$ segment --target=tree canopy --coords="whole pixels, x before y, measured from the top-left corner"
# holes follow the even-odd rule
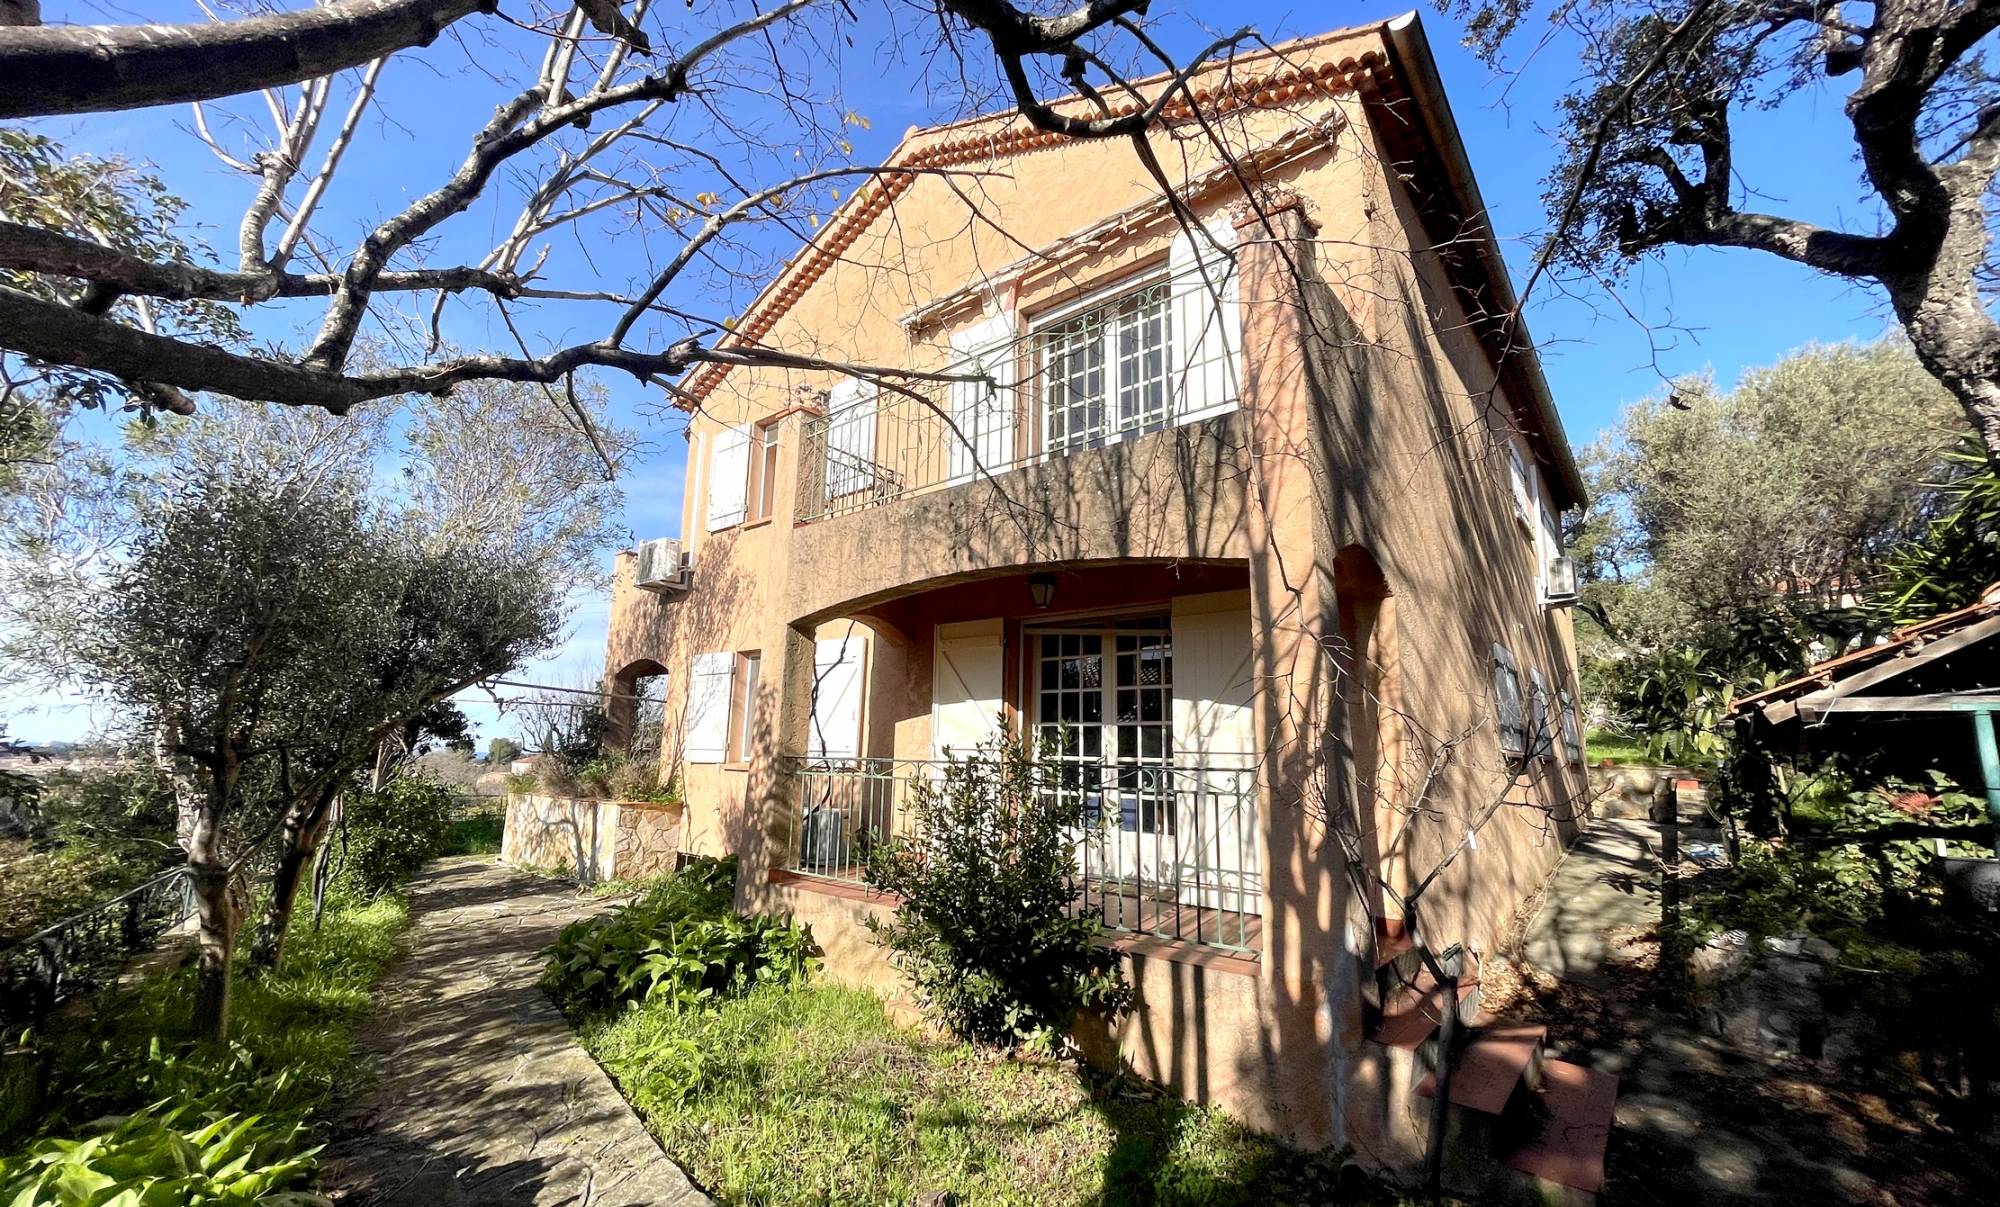
[[[1629,695],[1635,667],[1649,675],[1662,652],[1700,660],[1700,670],[1720,682],[1751,683],[1772,672],[1791,671],[1891,622],[1871,601],[1894,558],[1948,508],[1950,495],[1941,485],[1964,471],[1951,455],[1966,438],[1965,424],[1951,397],[1930,377],[1899,338],[1870,344],[1807,347],[1723,390],[1707,377],[1677,382],[1672,390],[1632,406],[1585,457],[1594,500],[1571,530],[1583,573],[1585,675],[1598,697]]]
[[[1673,246],[1754,249],[1879,288],[1922,364],[1956,396],[1990,458],[2000,465],[2000,335],[1987,292],[1995,278],[1989,197],[2000,169],[2000,90],[1984,63],[2000,13],[1990,0],[1886,0],[1849,4],[1756,0],[1597,0],[1538,4],[1533,0],[1438,0],[1441,8],[1466,18],[1470,43],[1496,64],[1519,59],[1522,71],[1553,71],[1564,56],[1535,53],[1550,38],[1576,46],[1577,71],[1558,109],[1559,160],[1546,185],[1550,223],[1540,265],[1611,274]],[[1741,154],[1741,130],[1792,96],[1840,91],[1867,204],[1842,227],[1766,210],[1753,184],[1759,173]],[[1529,25],[1539,12],[1546,29]]]

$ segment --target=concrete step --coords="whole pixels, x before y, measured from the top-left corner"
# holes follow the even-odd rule
[[[1618,1078],[1608,1073],[1559,1060],[1542,1061],[1542,1087],[1539,1098],[1545,1116],[1540,1134],[1507,1156],[1504,1164],[1547,1188],[1559,1188],[1571,1196],[1599,1194],[1605,1181],[1605,1155],[1617,1101]]]
[[[1543,1049],[1547,1028],[1539,1024],[1505,1023],[1487,1027],[1474,1033],[1460,1051],[1451,1073],[1450,1098],[1451,1104],[1495,1116],[1503,1114],[1518,1087],[1532,1094],[1542,1087]],[[1428,1099],[1435,1095],[1435,1073],[1425,1077],[1415,1088],[1416,1095]]]

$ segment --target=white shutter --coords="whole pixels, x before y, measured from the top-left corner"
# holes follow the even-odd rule
[[[1255,753],[1253,644],[1248,591],[1175,598],[1172,612],[1174,798],[1176,842],[1162,853],[1177,864],[1173,878],[1182,904],[1246,912],[1256,912],[1261,894]]]
[[[1550,699],[1544,680],[1538,668],[1530,668],[1530,693],[1531,715],[1529,738],[1529,751],[1535,758],[1546,759],[1553,757],[1553,740],[1550,722]]]
[[[1202,232],[1180,231],[1172,243],[1169,261],[1172,326],[1172,362],[1176,376],[1175,421],[1181,422],[1233,409],[1240,397],[1241,329],[1240,282],[1235,255],[1236,231],[1227,217],[1206,222]]]
[[[959,432],[946,434],[950,444],[950,476],[953,483],[968,481],[982,470],[991,476],[1008,467],[1013,459],[1015,424],[1015,332],[1010,316],[1003,312],[990,316],[952,335],[953,373],[983,373],[993,378],[993,386],[975,382],[954,382],[950,385],[948,413]]]
[[[684,758],[686,762],[719,763],[724,761],[728,738],[728,717],[735,659],[733,653],[699,653],[692,658],[686,705]]]
[[[819,641],[816,645],[811,723],[808,739],[809,757],[816,760],[851,761],[859,757],[862,713],[863,668],[868,646],[865,637],[856,635]]]
[[[1004,638],[999,620],[940,625],[937,632],[934,659],[932,734],[933,757],[969,757],[978,745],[999,739],[1002,704]]]
[[[1563,553],[1561,530],[1555,513],[1546,500],[1538,496],[1539,533],[1536,580],[1541,594],[1545,599],[1548,595],[1551,563]]]
[[[1249,766],[1254,754],[1252,647],[1248,592],[1236,592],[1175,598],[1173,605],[1173,749],[1176,762],[1184,766]]]
[[[711,446],[709,465],[707,528],[711,532],[741,524],[745,518],[749,459],[750,432],[745,428],[729,428],[717,434]]]
[[[1527,725],[1521,695],[1521,688],[1513,655],[1503,646],[1495,644],[1492,651],[1493,665],[1493,684],[1498,735],[1503,754],[1519,758],[1527,752]]]
[[[1507,450],[1510,489],[1517,518],[1525,525],[1531,523],[1531,481],[1525,457],[1518,443],[1511,437],[1507,437]]]
[[[875,463],[877,390],[874,383],[848,377],[838,382],[829,393],[826,448],[827,464],[825,478],[827,498],[833,499],[865,490],[876,483],[880,473]]]

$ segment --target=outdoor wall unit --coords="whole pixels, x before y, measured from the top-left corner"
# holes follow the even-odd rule
[[[678,539],[660,538],[643,542],[638,546],[635,585],[641,589],[666,594],[684,592],[690,589],[692,580],[691,556],[683,553]]]
[[[1566,555],[1558,555],[1549,560],[1547,571],[1545,591],[1545,602],[1550,605],[1560,606],[1574,604],[1579,599],[1575,565],[1573,559]]]

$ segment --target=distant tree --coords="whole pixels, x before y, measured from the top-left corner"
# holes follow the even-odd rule
[[[510,763],[521,754],[521,746],[512,740],[504,737],[495,737],[489,741],[486,756],[488,763],[497,766]]]
[[[1620,666],[1652,665],[1665,655],[1674,668],[1691,657],[1717,684],[1753,682],[1771,670],[1795,669],[1814,653],[1836,648],[1882,623],[1864,599],[1893,556],[1924,532],[1947,500],[1934,484],[1946,476],[1947,456],[1966,431],[1951,398],[1924,371],[1900,340],[1807,348],[1748,375],[1734,390],[1720,390],[1708,379],[1679,381],[1670,394],[1632,406],[1585,458],[1594,492],[1591,509],[1571,526],[1585,580],[1582,607],[1588,677],[1598,691],[1618,690],[1605,676]],[[1686,679],[1662,662],[1658,679]]]
[[[1544,265],[1602,275],[1674,247],[1731,247],[1757,250],[1881,289],[1922,365],[1956,397],[1991,461],[2000,466],[2000,329],[1989,302],[1996,270],[1989,203],[2000,167],[2000,87],[1986,63],[2000,8],[1987,0],[1883,0],[1852,4],[1759,0],[1610,0],[1581,4],[1527,0],[1438,0],[1440,8],[1466,17],[1470,42],[1491,61],[1502,62],[1531,14],[1543,9],[1554,32],[1575,39],[1580,56],[1526,54],[1527,70],[1555,70],[1559,56],[1578,72],[1556,111],[1562,155],[1546,184],[1551,225],[1542,252]],[[1750,131],[1780,102],[1802,94],[1832,97],[1841,86],[1848,89],[1843,108],[1869,202],[1841,229],[1760,209]]]

